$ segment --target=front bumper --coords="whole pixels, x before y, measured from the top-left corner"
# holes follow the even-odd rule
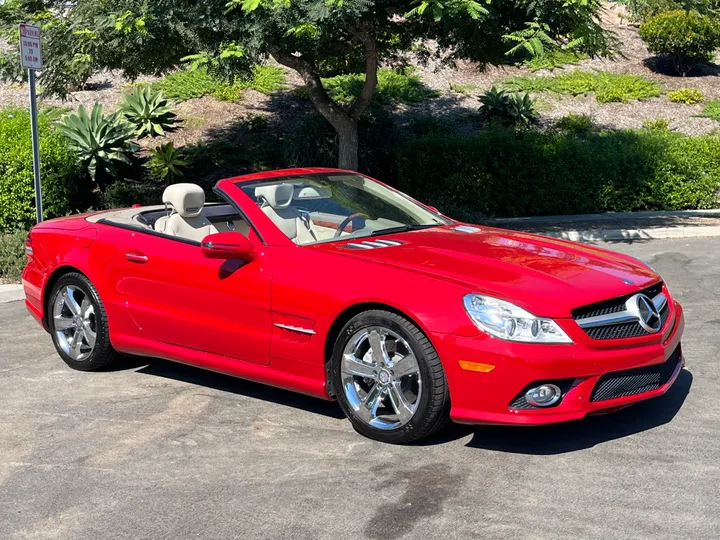
[[[458,423],[480,424],[484,423],[503,424],[536,425],[576,420],[591,414],[611,412],[637,402],[664,394],[676,380],[684,363],[680,343],[684,327],[683,307],[673,301],[672,310],[664,328],[655,335],[602,342],[590,339],[579,330],[571,335],[574,341],[573,345],[551,345],[512,343],[483,334],[473,337],[464,337],[446,334],[435,334],[431,338],[443,362],[451,396],[451,418]],[[593,397],[593,391],[604,375],[668,363],[677,364],[670,367],[660,386],[649,391],[608,399],[597,392]],[[561,380],[568,382],[560,403],[552,407],[524,409],[511,407],[523,390],[537,382],[551,382]],[[461,361],[477,362],[494,366],[490,372],[467,371],[460,366]]]

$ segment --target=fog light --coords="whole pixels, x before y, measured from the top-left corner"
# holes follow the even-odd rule
[[[562,398],[562,393],[559,387],[553,384],[544,384],[527,391],[525,395],[526,401],[531,405],[538,407],[548,407],[557,403]]]

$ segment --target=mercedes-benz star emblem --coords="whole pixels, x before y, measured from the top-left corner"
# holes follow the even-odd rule
[[[661,315],[650,298],[643,294],[636,294],[627,300],[626,305],[626,310],[636,316],[641,327],[649,333],[656,333],[661,329],[662,325]]]

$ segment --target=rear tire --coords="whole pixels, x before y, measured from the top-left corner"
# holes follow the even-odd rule
[[[443,426],[449,418],[449,391],[441,362],[432,344],[418,327],[401,315],[383,310],[371,310],[356,315],[345,325],[336,341],[331,360],[331,375],[338,402],[357,432],[370,438],[387,443],[404,444],[429,436]]]
[[[76,271],[62,276],[52,289],[47,305],[47,315],[48,325],[56,350],[65,363],[73,369],[81,371],[96,371],[106,368],[114,361],[116,354],[110,342],[106,312],[96,289],[88,278]]]

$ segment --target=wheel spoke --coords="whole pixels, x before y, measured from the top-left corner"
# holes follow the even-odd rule
[[[368,337],[372,353],[372,357],[375,364],[380,367],[387,363],[388,359],[387,351],[385,345],[385,336],[380,334],[377,330],[371,330]]]
[[[93,314],[93,307],[91,303],[87,297],[85,297],[80,305],[80,313],[83,317],[83,318],[87,320],[87,319],[92,312]]]
[[[78,359],[81,354],[82,338],[81,333],[78,329],[74,334],[71,339],[70,349],[71,353],[70,354],[74,359]]]
[[[361,404],[360,409],[358,412],[361,417],[367,422],[369,422],[377,417],[377,410],[385,395],[385,390],[381,385],[376,383],[368,392]]]
[[[359,359],[353,354],[349,353],[344,355],[344,361],[342,369],[343,373],[356,376],[363,377],[373,378],[376,367]]]
[[[419,372],[419,367],[415,355],[411,353],[393,362],[393,369],[395,378],[398,379],[405,376],[414,374]]]
[[[56,316],[54,319],[54,327],[56,331],[63,331],[69,328],[73,327],[73,319],[60,316]]]
[[[96,333],[92,329],[89,322],[85,321],[83,324],[83,335],[87,344],[91,349],[94,348],[96,339]]]
[[[74,290],[69,287],[66,287],[63,292],[62,297],[65,304],[73,315],[76,316],[80,314],[81,310],[80,306],[77,302],[74,295]]]
[[[414,413],[411,404],[408,402],[403,393],[399,382],[395,381],[388,389],[388,394],[393,408],[398,416],[400,422],[404,423],[410,420]]]

